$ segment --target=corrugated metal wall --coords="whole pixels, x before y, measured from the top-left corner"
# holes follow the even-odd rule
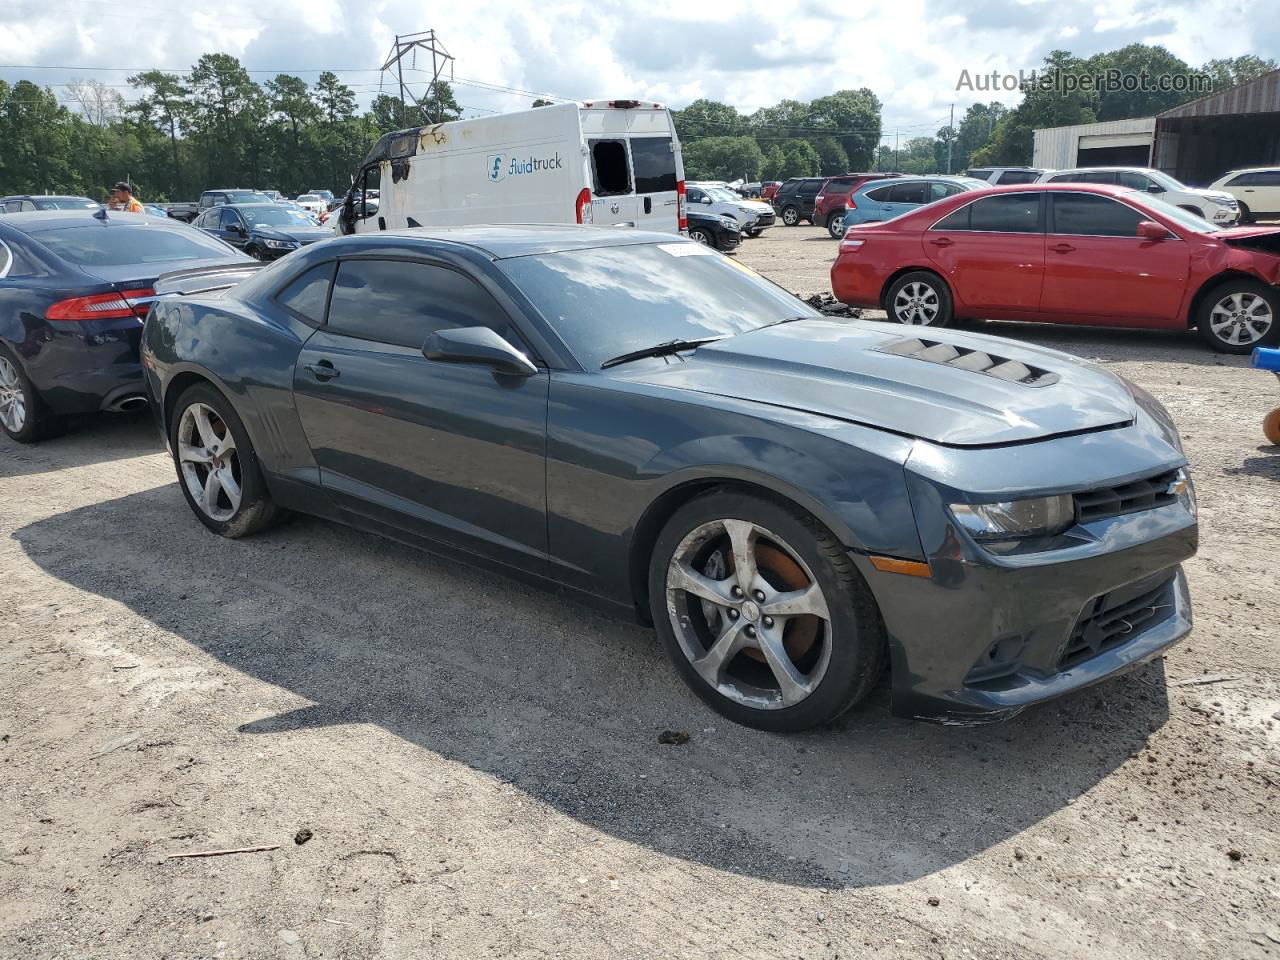
[[[1034,151],[1033,166],[1048,169],[1062,169],[1076,166],[1080,139],[1087,136],[1142,134],[1154,135],[1156,121],[1154,117],[1148,117],[1034,130]]]

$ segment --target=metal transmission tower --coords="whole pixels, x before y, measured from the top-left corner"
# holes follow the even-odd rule
[[[442,74],[447,66],[451,80],[453,58],[442,45],[434,29],[408,35],[396,35],[392,48],[381,69],[384,74],[394,66],[396,72],[401,106],[401,124],[408,127],[406,96],[414,105],[420,121],[437,122],[442,117],[439,90]],[[420,99],[409,89],[403,78],[403,61],[407,55],[411,60],[410,69],[416,69],[416,57],[419,50],[431,55],[432,77],[426,96]]]

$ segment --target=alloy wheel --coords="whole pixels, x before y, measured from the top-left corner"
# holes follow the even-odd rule
[[[758,524],[738,519],[720,519],[701,524],[683,538],[669,561],[665,589],[667,613],[678,643],[694,670],[715,690],[730,701],[755,709],[772,710],[795,706],[814,692],[825,677],[831,654],[831,618],[824,593],[809,567],[785,541]]]
[[[0,420],[9,431],[16,434],[23,429],[27,421],[26,396],[17,369],[8,358],[0,356]]]
[[[837,215],[832,217],[829,223],[829,229],[833,237],[839,237],[843,235],[844,229],[844,215]]]
[[[707,234],[701,230],[696,229],[689,232],[689,238],[702,245],[710,245],[710,240]]]
[[[936,290],[927,283],[915,282],[904,285],[896,294],[893,304],[895,318],[904,324],[921,325],[931,325],[937,317],[940,307],[940,299]]]
[[[177,456],[184,481],[193,500],[205,515],[216,521],[227,521],[236,514],[241,502],[243,477],[239,456],[229,424],[210,406],[196,401],[185,409],[179,423]]]
[[[785,225],[790,226],[798,225],[800,218],[799,212],[795,208],[789,207],[783,210],[782,218]]]
[[[1271,306],[1263,297],[1247,291],[1229,294],[1218,301],[1210,312],[1209,323],[1213,336],[1227,345],[1244,346],[1262,341],[1272,328],[1274,316]]]

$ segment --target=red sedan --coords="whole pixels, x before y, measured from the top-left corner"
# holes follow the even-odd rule
[[[1242,354],[1280,339],[1280,228],[1248,227],[1223,229],[1146,193],[1113,186],[1063,183],[1010,186],[960,193],[887,221],[852,227],[845,236],[831,274],[833,294],[846,304],[887,310],[890,320],[910,324],[943,326],[955,319],[978,318],[1166,329],[1198,328],[1212,348]]]

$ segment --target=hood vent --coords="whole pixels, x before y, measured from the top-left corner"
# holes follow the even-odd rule
[[[881,348],[879,352],[906,357],[966,370],[1009,382],[1014,382],[1033,387],[1045,387],[1058,382],[1059,374],[990,353],[958,346],[948,343],[917,338],[905,338],[891,343]]]

